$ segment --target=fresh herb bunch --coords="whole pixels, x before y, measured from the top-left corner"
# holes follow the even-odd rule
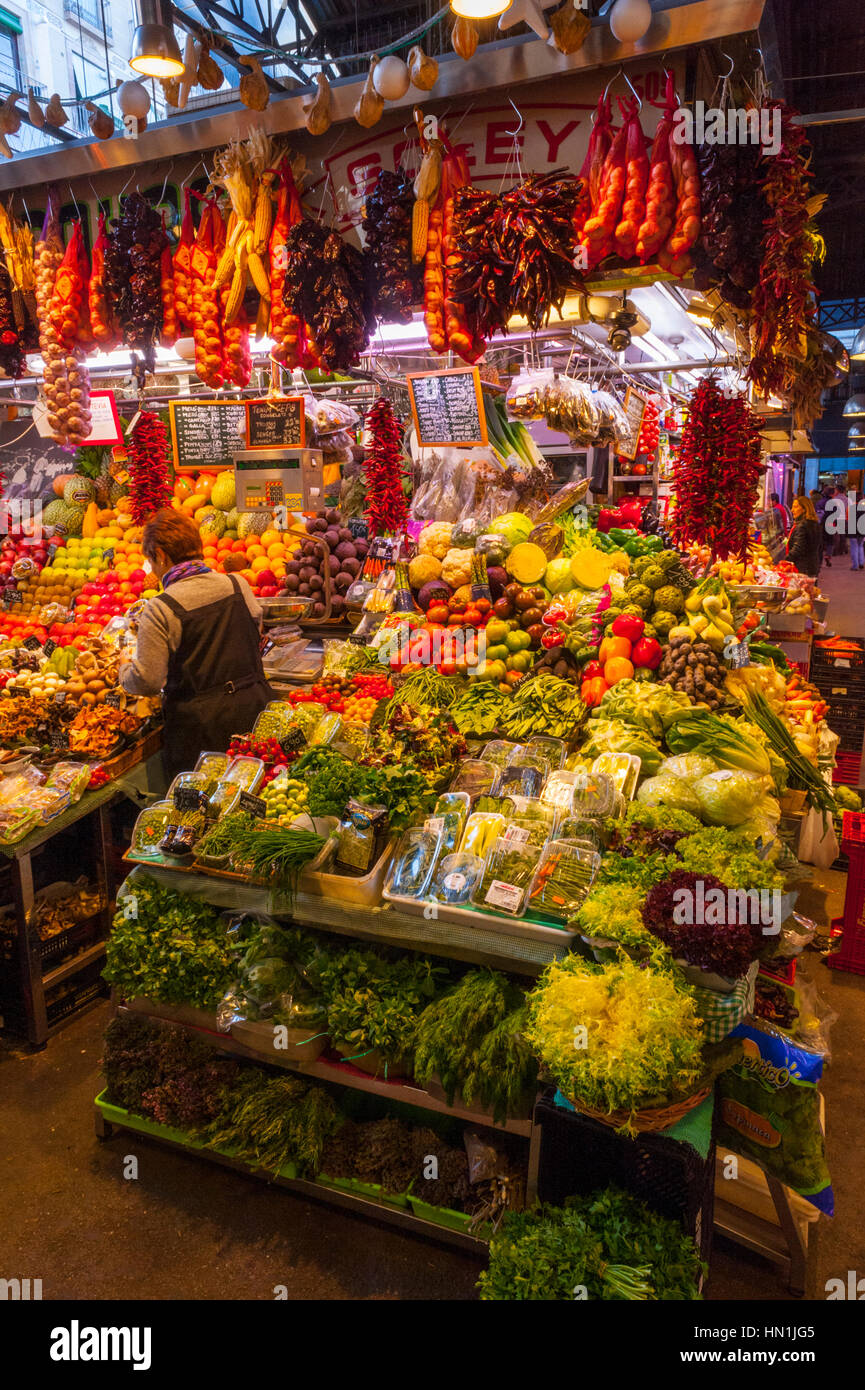
[[[466,688],[465,683],[443,675],[433,667],[428,666],[408,676],[402,681],[385,708],[384,723],[390,723],[396,710],[403,704],[415,710],[449,710]]]
[[[231,1093],[225,1111],[204,1132],[205,1141],[213,1148],[228,1151],[241,1160],[277,1173],[293,1162],[309,1173],[319,1171],[324,1145],[342,1121],[330,1093],[320,1086],[310,1085],[293,1076],[272,1077],[256,1068],[249,1068]]]
[[[319,855],[326,841],[314,832],[286,827],[265,828],[254,824],[236,836],[232,852],[233,862],[244,867],[254,877],[261,879],[284,894],[292,904],[296,893],[298,878],[304,867]]]
[[[668,1103],[674,1096],[690,1094],[703,1071],[701,1053],[703,1037],[692,991],[672,974],[647,969],[625,960],[602,966],[572,955],[547,967],[529,998],[530,1016],[527,1038],[563,1093],[575,1102],[603,1111],[631,1110]],[[586,1029],[585,1038],[575,1030]]]
[[[651,889],[642,908],[642,919],[645,927],[663,942],[677,959],[682,958],[691,965],[732,978],[744,975],[761,950],[764,940],[760,923],[727,919],[727,888],[715,875],[678,870]],[[713,904],[707,903],[703,922],[679,922],[681,894],[689,894],[692,903],[696,903],[698,882],[706,896],[719,892],[723,904],[716,913],[720,920],[708,921]]]
[[[421,1014],[417,1024],[414,1076],[422,1085],[437,1075],[451,1106],[457,1089],[468,1106],[476,1097],[492,1111],[496,1122],[504,1121],[537,1084],[537,1063],[522,1031],[526,1021],[524,993],[500,973],[481,969],[468,972],[460,982],[433,1002]]]
[[[616,1265],[607,1261],[603,1233],[592,1228],[579,1211],[566,1208],[545,1207],[539,1210],[507,1214],[500,1229],[490,1241],[489,1268],[480,1275],[478,1285],[481,1301],[573,1301],[577,1286],[583,1286],[590,1299],[613,1298],[642,1301],[653,1297],[649,1265],[635,1266],[631,1261],[626,1265]]]
[[[164,889],[145,875],[136,875],[128,879],[116,913],[106,949],[106,965],[102,976],[126,998],[143,996],[166,1003],[182,1003],[206,1009],[215,1008],[234,978],[235,965],[224,922],[217,910],[191,896]]]
[[[490,682],[479,682],[475,681],[450,708],[450,715],[457,729],[464,735],[479,737],[489,736],[495,733],[508,698]]]
[[[707,1273],[693,1239],[683,1231],[679,1223],[653,1210],[632,1194],[612,1186],[584,1196],[567,1198],[566,1207],[579,1213],[588,1226],[603,1236],[606,1258],[615,1263],[623,1261],[649,1266],[654,1299],[670,1301],[699,1300],[699,1279]]]
[[[420,811],[431,812],[436,793],[434,781],[405,757],[383,766],[351,762],[334,749],[315,748],[302,756],[295,766],[295,776],[308,779],[309,792],[308,809],[312,817],[332,815],[342,817],[349,799],[355,798],[387,808],[391,829],[405,828]]]
[[[379,1051],[385,1061],[392,1063],[413,1060],[418,1017],[447,976],[447,969],[424,959],[404,956],[392,960],[371,950],[352,948],[321,963],[319,977],[327,1009],[328,1029],[333,1042],[359,1056],[373,1050]]]
[[[663,880],[679,863],[668,853],[654,852],[646,854],[628,852],[630,846],[625,846],[622,851],[604,853],[595,881],[597,885],[610,885],[619,884],[647,892],[657,883]]]
[[[255,818],[247,811],[236,811],[222,817],[208,830],[196,847],[196,853],[212,858],[220,858],[231,854],[245,834],[255,823]]]
[[[644,895],[641,889],[625,885],[602,885],[593,887],[574,918],[574,923],[586,937],[613,941],[637,958],[653,956],[661,964],[665,956],[670,961],[669,954],[652,937],[643,922],[641,912]]]
[[[703,827],[679,840],[675,851],[683,868],[699,873],[702,867],[710,865],[714,874],[726,885],[732,887],[760,889],[780,889],[784,883],[784,874],[771,863],[756,853],[752,839],[744,832],[723,827]]]
[[[224,1110],[231,1087],[236,1083],[239,1073],[238,1064],[214,1051],[210,1046],[191,1037],[181,1028],[155,1022],[134,1014],[121,1014],[110,1021],[106,1030],[102,1066],[110,1103],[163,1124],[191,1131],[210,1122]]]

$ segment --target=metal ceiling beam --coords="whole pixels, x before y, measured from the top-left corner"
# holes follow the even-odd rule
[[[188,14],[175,8],[175,15],[177,24],[198,39],[207,43],[211,50],[233,66],[240,73],[248,72],[244,62],[245,55],[241,55],[229,41],[217,39],[211,29]],[[272,78],[265,71],[264,75],[271,91],[283,93],[288,90],[283,84]],[[301,82],[305,81],[305,74],[287,59],[285,64],[293,69]],[[256,35],[256,40],[260,39],[260,35]],[[206,8],[203,2],[201,8]]]
[[[838,125],[857,122],[865,120],[865,108],[855,108],[848,110],[799,114],[793,117],[793,123],[811,127]]]
[[[521,85],[571,76],[700,45],[758,28],[766,0],[692,0],[673,9],[655,12],[650,30],[639,44],[619,44],[604,21],[594,25],[582,48],[575,54],[564,56],[532,34],[481,46],[467,63],[454,54],[439,58],[439,79],[429,104],[468,99],[474,94],[496,90],[504,92]],[[82,141],[36,155],[19,156],[0,167],[0,191],[19,189],[56,180],[93,177],[106,170],[126,170],[200,150],[204,152],[237,139],[245,139],[255,128],[276,135],[306,128],[301,94],[297,93],[272,101],[264,112],[253,111],[238,103],[212,110],[185,111],[145,131],[138,140]],[[351,119],[365,79],[362,75],[332,81],[332,112],[334,124]],[[411,90],[390,109],[410,109],[417,101],[417,93]],[[185,26],[194,22],[177,12]]]

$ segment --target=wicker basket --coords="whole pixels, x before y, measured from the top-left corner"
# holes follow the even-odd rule
[[[632,1111],[622,1109],[606,1112],[587,1106],[573,1097],[567,1097],[578,1112],[617,1130],[641,1133],[665,1130],[676,1123],[705,1100],[712,1088],[712,1083],[704,1086],[690,1096],[665,1106]]]

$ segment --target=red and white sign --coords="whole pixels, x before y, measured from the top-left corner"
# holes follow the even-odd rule
[[[564,168],[571,173],[579,172],[585,158],[598,98],[610,82],[609,71],[595,71],[572,79],[552,80],[513,90],[523,124],[503,93],[500,99],[479,98],[485,104],[449,110],[437,117],[457,151],[465,155],[474,186],[510,186],[526,172],[542,173]],[[380,124],[367,133],[349,125],[338,148],[322,160],[323,173],[307,192],[303,201],[317,212],[323,200],[340,214],[337,224],[343,230],[359,222],[362,198],[381,169],[416,169],[419,161],[418,137],[401,112],[387,131]],[[663,112],[664,65],[648,63],[641,70],[628,73],[642,104],[640,116],[643,132],[651,138]],[[620,120],[615,97],[632,98],[632,92],[622,77],[612,84],[614,126]]]

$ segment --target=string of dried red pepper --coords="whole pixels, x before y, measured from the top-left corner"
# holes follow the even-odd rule
[[[141,413],[131,436],[128,462],[132,519],[135,525],[141,525],[156,511],[169,505],[171,494],[167,432],[158,414],[146,411]]]
[[[677,501],[671,530],[679,547],[693,542],[710,547],[713,557],[744,556],[747,548],[750,523],[762,469],[761,460],[759,418],[752,412],[744,395],[722,391],[716,379],[710,377],[700,382],[692,396],[678,454],[674,460],[674,490]]]
[[[367,415],[368,444],[363,469],[368,488],[365,512],[370,535],[375,536],[399,534],[404,530],[407,514],[407,505],[402,486],[404,474],[402,444],[402,429],[390,402],[383,396],[374,402]]]

